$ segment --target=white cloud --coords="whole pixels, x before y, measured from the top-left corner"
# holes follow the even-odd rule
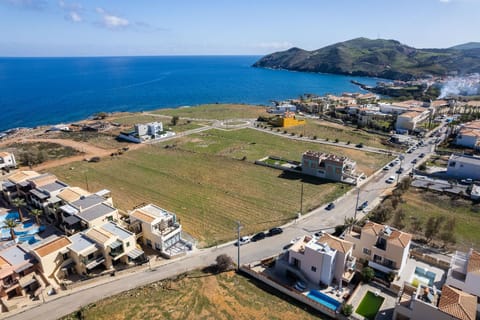
[[[69,14],[69,19],[74,22],[82,22],[83,20],[79,13],[75,12],[76,11],[71,11]]]
[[[130,23],[127,19],[117,16],[108,14],[104,14],[103,17],[103,23],[107,28],[111,28],[113,29],[118,28],[122,28],[126,27],[130,25]]]
[[[451,2],[451,0],[438,0],[442,3],[447,3]]]
[[[4,4],[16,7],[23,9],[32,10],[43,10],[48,6],[46,1],[44,0],[0,0],[0,4],[4,3]]]

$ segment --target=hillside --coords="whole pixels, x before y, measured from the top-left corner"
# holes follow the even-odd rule
[[[381,39],[373,40],[365,38],[358,38],[338,43],[312,51],[295,48],[280,52],[273,53],[263,57],[252,66],[256,67],[291,70],[297,71],[329,73],[351,75],[379,77],[389,79],[409,80],[431,75],[445,75],[453,73],[464,74],[480,72],[480,49],[418,49],[402,44],[398,41]]]
[[[476,49],[480,49],[480,42],[470,42],[466,43],[450,47],[449,49],[464,50]]]

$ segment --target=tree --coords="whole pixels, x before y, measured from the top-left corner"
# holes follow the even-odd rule
[[[349,316],[353,313],[353,306],[352,304],[348,304],[344,303],[343,305],[342,303],[341,313],[346,316],[348,317]]]
[[[394,214],[393,225],[397,228],[401,230],[402,229],[405,227],[404,218],[405,220],[405,214],[403,210],[404,209],[398,208],[395,212]]]
[[[179,120],[179,116],[175,115],[173,116],[172,116],[171,120],[171,124],[172,126],[176,126],[177,125]]]
[[[217,270],[218,272],[222,272],[230,270],[234,265],[234,263],[231,257],[226,254],[222,254],[216,257],[216,262]]]
[[[370,282],[374,278],[375,274],[373,269],[372,268],[367,266],[368,267],[364,267],[361,272],[363,281],[366,283]]]
[[[344,220],[344,227],[347,229],[351,229],[357,222],[357,220],[353,217],[345,217]]]
[[[451,217],[447,222],[447,223],[443,225],[442,231],[439,236],[440,240],[442,240],[444,248],[448,243],[452,244],[456,244],[455,229],[456,221],[455,217]]]
[[[17,208],[18,214],[19,212],[20,221],[23,222],[24,220],[22,209],[26,204],[25,200],[21,198],[18,197],[12,200],[12,205]]]
[[[437,216],[439,217],[431,217],[427,220],[424,233],[427,241],[427,243],[432,241],[435,236],[440,230],[440,228],[446,218],[443,216]]]
[[[35,208],[30,211],[30,214],[33,215],[36,221],[36,223],[39,227],[41,225],[40,218],[40,217],[43,213],[43,211],[39,209]]]
[[[3,223],[3,224],[2,228],[11,230],[10,231],[11,239],[12,240],[16,239],[15,238],[14,228],[19,224],[13,219],[6,219]]]

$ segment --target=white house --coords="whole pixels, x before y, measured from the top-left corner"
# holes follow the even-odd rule
[[[469,148],[476,149],[480,147],[480,120],[478,120],[462,124],[460,130],[459,130],[455,139],[455,144]]]
[[[0,152],[0,169],[6,169],[15,168],[17,164],[16,163],[15,157],[13,153],[5,152]]]
[[[141,143],[145,142],[149,140],[153,140],[167,137],[176,135],[175,133],[170,131],[164,131],[162,122],[151,122],[153,123],[141,124],[136,124],[134,127],[134,131],[128,132],[120,132],[119,138],[129,141],[137,143]]]
[[[343,280],[348,282],[352,279],[355,263],[355,259],[352,255],[353,244],[349,242],[325,233],[321,237],[317,238],[310,236],[304,236],[299,240],[289,249],[288,264],[300,270],[305,277],[311,282],[317,284],[331,285],[333,282],[338,283]]]
[[[447,169],[447,175],[454,178],[461,178],[459,179],[469,178],[475,180],[480,180],[480,157],[470,156],[466,155],[452,154],[449,159]]]
[[[412,131],[416,129],[417,124],[421,122],[426,120],[428,118],[430,114],[430,110],[429,109],[425,109],[421,111],[409,111],[398,115],[395,125],[395,129],[405,130]]]
[[[480,252],[470,249],[468,253],[456,251],[454,256],[452,257],[450,269],[448,271],[446,283],[463,291],[474,295],[480,298]]]
[[[192,244],[182,238],[182,230],[181,226],[178,222],[175,214],[152,204],[147,205],[129,212],[130,224],[130,229],[140,236],[139,241],[145,245],[160,251],[161,254],[168,258],[185,252],[191,250]]]

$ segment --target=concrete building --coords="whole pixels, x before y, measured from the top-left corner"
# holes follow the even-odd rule
[[[159,251],[164,256],[168,258],[179,254],[183,254],[187,251],[192,249],[192,244],[182,238],[181,234],[182,230],[181,226],[178,222],[175,214],[152,204],[147,205],[136,209],[129,213],[130,223],[130,230],[133,230],[139,237],[140,242],[149,247]]]
[[[426,120],[427,120],[430,115],[430,111],[429,109],[425,109],[422,111],[409,111],[401,114],[397,116],[397,119],[395,125],[395,129],[400,130],[407,130],[410,132],[416,129],[418,124]]]
[[[150,140],[154,140],[176,135],[175,133],[170,131],[164,131],[162,122],[151,122],[153,123],[141,124],[136,124],[133,131],[129,132],[120,132],[119,138],[129,141],[137,143],[142,143]]]
[[[364,259],[368,261],[368,265],[373,268],[387,274],[391,272],[400,273],[405,265],[407,261],[410,249],[412,235],[387,226],[368,221],[362,228],[355,226],[345,235],[345,240],[354,243],[353,256]]]
[[[480,149],[480,119],[475,121],[469,122],[461,125],[459,129],[455,138],[455,144],[466,147],[472,149]]]
[[[431,287],[421,285],[417,288],[406,284],[395,307],[393,318],[395,320],[423,320],[427,319],[444,320],[473,320],[478,319],[476,316],[477,302],[477,298],[474,296],[452,287],[448,285],[443,285],[441,291]]]
[[[61,213],[59,208],[70,203],[74,202],[78,200],[82,197],[85,197],[91,195],[91,193],[81,188],[77,187],[67,187],[57,194],[55,198],[51,200],[45,208],[46,218],[50,223],[61,223]]]
[[[13,153],[5,152],[0,152],[0,169],[3,169],[8,170],[12,168],[15,168],[17,165],[14,154]]]
[[[297,107],[295,105],[289,104],[280,104],[280,105],[272,107],[267,109],[267,112],[273,114],[283,114],[287,112],[295,112],[297,111]]]
[[[45,213],[47,212],[46,207],[54,203],[58,202],[58,198],[56,196],[65,189],[68,188],[68,184],[58,180],[56,180],[51,183],[48,183],[30,190],[30,195],[29,197],[33,206],[37,208],[42,209]]]
[[[10,205],[13,199],[19,197],[26,199],[29,192],[32,188],[32,186],[29,180],[40,175],[37,171],[18,171],[9,176],[2,184],[2,194],[4,198]]]
[[[297,119],[294,113],[292,112],[288,112],[288,111],[281,115],[277,116],[269,120],[269,124],[276,127],[288,127],[300,125],[304,125],[306,120],[302,119]]]
[[[84,196],[77,200],[65,205],[59,207],[61,223],[60,224],[60,228],[64,230],[67,235],[71,235],[77,232],[81,231],[101,225],[109,221],[118,221],[119,217],[118,210],[113,205],[112,200],[108,193],[104,195],[99,195],[98,193],[87,196]]]
[[[352,181],[355,185],[360,176],[356,172],[356,162],[346,157],[312,151],[308,150],[302,156],[302,163],[301,165],[302,173],[317,177],[335,181],[346,182]]]
[[[476,296],[480,298],[480,252],[470,249],[468,253],[456,251],[451,260],[451,266],[448,271],[446,283],[449,285]]]
[[[480,180],[480,157],[470,156],[466,155],[452,154],[449,159],[447,167],[447,175],[450,177],[460,179],[467,179]]]
[[[355,259],[352,255],[353,244],[349,242],[325,233],[321,237],[317,238],[310,236],[304,236],[291,247],[288,252],[288,262],[290,266],[300,270],[309,281],[318,285],[326,285],[339,284],[343,281],[349,283],[353,276],[355,265]]]

